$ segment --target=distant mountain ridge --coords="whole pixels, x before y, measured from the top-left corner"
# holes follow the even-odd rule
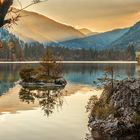
[[[18,23],[18,25],[15,25],[10,31],[16,35],[20,37],[20,39],[27,41],[32,40],[42,42],[47,42],[52,41],[56,42],[58,41],[67,40],[71,39],[84,37],[85,35],[78,30],[74,28],[74,27],[59,23],[43,15],[33,12],[26,11],[22,11],[21,14],[21,16],[23,16]]]
[[[129,45],[133,44],[135,48],[136,51],[140,51],[140,21],[138,22],[132,26],[128,28],[121,29],[117,29],[110,31],[102,33],[101,33],[94,35],[90,35],[90,36],[78,39],[68,40],[69,41],[60,42],[61,45],[63,45],[63,47],[74,49],[83,49],[81,48],[87,49],[91,48],[92,49],[101,50],[106,49],[110,49],[112,48],[121,50],[122,49],[127,49]]]
[[[21,40],[17,37],[8,31],[4,29],[0,29],[0,60],[3,61],[7,60],[5,61],[31,60],[40,60],[40,58],[46,50],[47,45],[49,49],[53,52],[55,56],[63,57],[65,61],[66,60],[74,60],[72,61],[79,60],[83,61],[100,60],[128,60],[135,60],[135,58],[131,56],[135,53],[134,49],[128,50],[127,46],[125,51],[119,48],[116,48],[112,49],[113,47],[108,45],[114,43],[115,38],[117,40],[121,39],[123,35],[124,36],[125,36],[130,32],[131,28],[130,29],[126,28],[128,29],[121,29],[110,31],[105,33],[101,33],[98,35],[91,36],[89,37],[71,40],[57,43],[58,42],[42,43],[35,41],[25,42]]]
[[[130,44],[133,44],[134,45],[136,50],[140,50],[140,21],[138,22],[131,27],[130,28],[125,34],[118,39],[111,43],[110,46],[111,47],[115,48],[116,49],[123,49],[127,48]]]
[[[80,28],[82,29],[78,29],[78,30],[87,36],[98,34],[98,32],[94,32],[86,28]]]
[[[92,49],[102,50],[103,49],[107,49],[110,44],[121,37],[123,35],[130,29],[128,28],[124,28],[126,29],[117,29],[110,31],[102,33],[96,34],[98,35],[93,35],[86,37],[78,39],[76,39],[60,42],[60,45],[62,45],[67,48],[76,49],[80,49],[82,48],[87,49],[91,48]]]
[[[135,49],[140,51],[140,21],[128,28],[121,29],[117,29],[110,31],[102,33],[87,35],[93,32],[85,28],[81,29],[78,30],[71,26],[68,26],[57,22],[45,16],[41,15],[37,13],[27,11],[23,11],[22,13],[23,17],[19,22],[17,26],[16,24],[9,32],[13,33],[8,36],[8,31],[6,38],[16,35],[19,39],[24,41],[25,42],[39,42],[44,44],[47,46],[51,45],[54,46],[60,46],[71,49],[92,49],[101,50],[113,48],[116,49],[126,49],[129,45],[130,44],[134,44],[135,48]]]

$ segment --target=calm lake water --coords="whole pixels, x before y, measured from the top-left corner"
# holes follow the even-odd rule
[[[100,96],[101,92],[99,91],[95,91],[94,88],[93,81],[102,76],[104,68],[110,64],[64,64],[63,69],[63,74],[68,83],[64,89],[25,89],[16,83],[19,79],[19,73],[20,69],[26,66],[25,64],[0,64],[0,127],[0,139],[3,140],[84,140],[88,137],[90,137],[90,133],[87,128],[88,116],[85,107],[89,98],[93,95],[97,95]],[[114,68],[115,74],[117,78],[121,79],[129,77],[140,77],[140,67],[136,64],[111,64]],[[104,138],[96,136],[98,135],[93,135],[94,138],[89,139],[92,140],[101,140]],[[112,138],[112,140],[117,140],[117,138]],[[38,64],[32,64],[34,67]]]

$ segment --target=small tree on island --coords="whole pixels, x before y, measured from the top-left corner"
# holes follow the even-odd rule
[[[51,50],[47,50],[46,52],[41,59],[41,64],[40,62],[41,67],[40,68],[41,72],[48,76],[51,76],[52,75],[52,71],[54,67],[54,65],[56,62],[55,58],[50,51]]]
[[[47,49],[45,53],[41,59],[41,61],[39,69],[41,73],[48,76],[48,77],[56,79],[56,78],[60,77],[62,70],[62,63],[59,61],[62,61],[62,59],[55,57],[49,49]]]
[[[47,49],[45,53],[41,59],[41,61],[39,67],[35,68],[31,68],[29,67],[25,68],[20,71],[20,75],[21,79],[25,82],[37,82],[41,81],[46,82],[51,82],[55,81],[61,77],[62,69],[62,64],[61,60],[63,59],[58,58],[53,55],[49,49]]]

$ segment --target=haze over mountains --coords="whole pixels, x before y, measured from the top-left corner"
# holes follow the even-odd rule
[[[77,29],[79,30],[79,31],[87,36],[98,34],[98,32],[94,32],[86,28]]]
[[[111,48],[120,49],[124,49],[128,47],[128,45],[133,43],[135,46],[136,50],[140,50],[140,22],[138,22],[130,28],[118,29],[102,33],[97,33],[97,34],[85,28],[79,30],[74,28],[74,27],[59,23],[45,16],[32,12],[27,11],[23,11],[22,13],[23,17],[19,22],[17,26],[16,24],[12,29],[12,33],[18,36],[21,40],[28,41],[37,41],[50,45],[50,44],[56,46],[62,46],[66,48],[75,49],[82,49],[80,48],[89,49],[89,48],[94,49],[101,50]]]
[[[85,29],[82,34],[78,29],[76,29],[70,26],[64,25],[57,22],[39,14],[24,11],[22,14],[27,16],[23,17],[20,21],[18,25],[13,27],[10,32],[5,29],[1,28],[0,31],[0,60],[4,61],[15,60],[31,60],[29,61],[36,60],[34,61],[40,60],[41,55],[46,51],[46,47],[51,50],[54,54],[56,56],[64,58],[64,60],[74,61],[79,60],[83,61],[104,60],[108,61],[109,60],[135,60],[135,49],[136,51],[140,50],[140,21],[131,27],[122,29],[117,29],[110,31],[93,35],[88,35],[87,29]],[[130,44],[134,44],[134,47],[129,45]],[[26,15],[30,13],[30,17]]]
[[[21,16],[23,16],[19,22],[18,21],[18,25],[16,25],[11,29],[12,33],[13,33],[20,37],[20,39],[28,41],[30,40],[34,41],[33,40],[41,42],[55,41],[53,42],[60,41],[70,39],[85,37],[83,36],[85,35],[78,30],[77,30],[71,26],[70,26],[63,24],[57,22],[45,16],[41,15],[37,13],[26,11],[22,11],[21,14]]]
[[[118,29],[111,31],[103,33],[100,33],[96,35],[92,35],[84,38],[69,40],[68,41],[60,42],[61,45],[62,43],[64,47],[75,49],[73,48],[79,48],[79,49],[81,48],[90,49],[88,48],[97,49],[99,50],[108,48],[109,45],[113,42],[118,39],[128,31],[128,28],[125,29]]]
[[[140,21],[138,22],[134,25],[135,26],[130,27],[130,29],[122,36],[121,37],[110,44],[110,47],[114,47],[116,49],[123,49],[127,48],[129,44],[133,44],[134,45],[136,50],[140,50]]]
[[[117,29],[110,31],[93,35],[86,37],[78,39],[68,40],[69,41],[60,42],[60,44],[61,44],[65,47],[74,49],[75,48],[83,48],[88,49],[90,48],[98,50],[114,48],[115,49],[127,49],[128,46],[133,44],[136,50],[140,50],[140,21],[139,21],[131,27],[122,29]]]

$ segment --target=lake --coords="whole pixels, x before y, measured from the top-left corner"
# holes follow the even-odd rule
[[[137,64],[64,64],[63,69],[63,74],[68,83],[66,87],[62,89],[57,90],[51,89],[25,89],[20,86],[17,82],[19,79],[19,71],[27,65],[31,65],[29,64],[0,64],[0,127],[0,138],[3,140],[84,140],[88,137],[90,137],[90,133],[87,126],[88,122],[88,114],[85,107],[87,105],[88,99],[93,95],[97,95],[99,98],[101,91],[94,90],[93,82],[98,78],[103,76],[104,70],[107,66],[112,65],[114,69],[115,74],[117,79],[123,79],[129,77],[140,77],[140,66]],[[101,140],[104,138],[93,135],[94,138],[88,138],[91,140]],[[35,68],[38,64],[30,64]],[[116,140],[118,138],[112,138],[112,140]]]

